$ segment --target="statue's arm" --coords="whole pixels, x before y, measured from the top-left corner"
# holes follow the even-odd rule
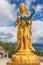
[[[15,28],[18,24],[18,18],[16,21]]]
[[[16,22],[15,27],[19,24],[20,20],[20,16],[18,16]]]
[[[24,21],[30,20],[35,13],[34,7],[32,7],[31,15],[27,17],[25,17],[21,16],[20,19],[22,20],[26,20]]]
[[[22,20],[26,20],[24,21],[30,20],[35,13],[35,10],[33,9],[30,16],[26,17],[21,16],[20,20],[21,19]]]
[[[35,10],[33,9],[30,16],[29,15],[28,19],[33,18],[31,17],[35,14]]]

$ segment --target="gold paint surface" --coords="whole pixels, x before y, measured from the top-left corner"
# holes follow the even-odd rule
[[[38,58],[33,52],[32,54],[32,50],[35,50],[32,45],[31,43],[33,42],[31,42],[32,38],[32,18],[28,21],[26,21],[22,20],[21,22],[20,17],[21,16],[28,17],[29,15],[29,14],[26,9],[25,5],[22,3],[19,5],[20,14],[17,18],[16,25],[14,26],[18,26],[17,34],[17,38],[16,49],[19,47],[20,44],[20,48],[16,54],[12,56],[11,60],[11,64],[9,61],[7,64],[8,65],[25,65],[23,64],[28,65],[36,65],[34,64],[39,65],[40,65],[40,63]]]

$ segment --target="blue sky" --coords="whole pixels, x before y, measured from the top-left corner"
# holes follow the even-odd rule
[[[42,43],[43,41],[43,0],[42,1],[40,0],[0,0],[0,41],[9,42],[16,42],[16,40],[17,36],[16,38],[17,32],[17,28],[18,27],[14,28],[14,25],[16,21],[17,16],[17,12],[19,12],[19,8],[18,7],[21,2],[23,2],[25,5],[28,11],[29,12],[30,12],[31,6],[35,6],[35,11],[36,11],[34,16],[33,17],[33,23],[32,30],[33,34],[32,41],[34,43]]]
[[[20,3],[23,2],[25,5],[26,3],[27,9],[30,9],[28,8],[32,6],[39,7],[39,12],[37,14],[37,11],[34,18],[35,20],[38,19],[42,20],[43,16],[43,6],[42,8],[43,4],[43,0],[42,1],[40,0],[29,0],[31,1],[27,0],[16,0],[18,1],[14,0],[8,0],[10,4],[11,3],[12,4],[16,4],[16,10],[17,10]],[[40,10],[41,8],[41,12]],[[27,2],[28,2],[28,3],[27,4]],[[28,5],[29,5],[29,6],[28,7]],[[40,15],[41,15],[41,16],[40,17]]]

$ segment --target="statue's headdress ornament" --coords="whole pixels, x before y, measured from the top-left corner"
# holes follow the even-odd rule
[[[19,8],[25,7],[24,3],[20,3],[19,6]]]

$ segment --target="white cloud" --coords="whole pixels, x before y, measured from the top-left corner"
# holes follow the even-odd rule
[[[4,25],[9,25],[9,22],[17,20],[16,19],[17,15],[17,11],[14,9],[16,9],[16,5],[18,4],[13,4],[15,3],[11,4],[6,0],[0,0],[0,26],[4,26],[2,25],[6,26]],[[32,2],[37,1],[35,0],[25,0],[25,2],[27,9],[29,9]],[[20,0],[18,0],[18,1],[19,1]]]
[[[42,40],[41,39],[43,37],[43,21],[37,20],[36,21],[33,21],[33,43],[42,43]],[[40,40],[39,39],[40,38]],[[41,41],[41,42],[40,42]]]
[[[8,25],[10,21],[15,21],[16,20],[17,12],[16,10],[15,12],[16,5],[14,4],[11,5],[7,0],[0,0],[0,26],[3,25]],[[35,43],[37,43],[38,42],[39,44],[39,38],[43,37],[43,22],[38,20],[35,21],[33,21],[33,38],[32,42]],[[11,33],[13,36],[12,38],[6,39],[8,38],[5,39],[6,36],[5,36],[1,35],[3,36],[0,35],[0,39],[1,37],[0,41],[1,40],[5,42],[16,42],[17,38],[16,36],[17,34],[17,28],[12,27],[8,27],[4,26],[6,27],[0,27],[0,34],[1,32],[5,34]],[[26,5],[27,9],[29,9],[32,2],[37,1],[35,0],[25,0]],[[43,7],[43,5],[38,4],[36,7],[36,12],[41,12],[41,10]],[[18,1],[19,1],[20,0],[18,0]],[[43,18],[42,19],[43,21]],[[40,38],[40,40],[41,40],[41,39]]]
[[[32,42],[35,43],[42,43],[43,39],[43,22],[39,20],[35,20],[37,21],[33,21],[33,26],[32,27],[33,33],[32,31],[33,35]],[[4,26],[6,27],[0,27],[0,32],[4,33],[5,34],[11,33],[13,36],[14,37],[8,38],[5,39],[6,36],[5,35],[3,36],[4,35],[0,36],[0,37],[2,41],[7,42],[16,42],[17,40],[17,28],[12,27],[8,27]],[[42,37],[42,41],[41,39]]]
[[[30,9],[30,7],[33,1],[34,2],[37,0],[25,0],[25,2],[27,9]]]
[[[3,25],[8,25],[10,21],[15,21],[16,17],[16,11],[14,10],[16,5],[15,4],[11,5],[7,0],[0,0],[0,26]],[[13,15],[13,13],[14,13],[14,14]]]
[[[43,7],[43,4],[37,4],[36,8],[36,12],[41,12]]]
[[[5,27],[0,27],[0,33],[5,33],[3,35],[0,35],[0,37],[1,39],[0,40],[5,42],[16,42],[16,40],[17,38],[16,38],[17,32],[16,31],[17,31],[17,28],[14,28],[14,27],[7,27],[5,26]],[[6,35],[7,34],[9,33],[9,36],[11,33],[14,36],[10,38],[6,38],[6,36],[8,36],[8,35]],[[5,35],[4,35],[5,34]],[[6,35],[6,36],[5,35]],[[6,38],[6,39],[5,39]]]

